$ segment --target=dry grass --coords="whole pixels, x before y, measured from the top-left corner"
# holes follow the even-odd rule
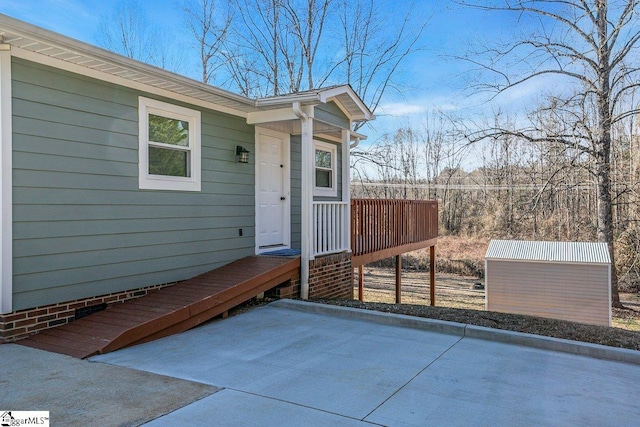
[[[625,309],[613,309],[612,318],[612,322],[614,327],[620,328],[632,331],[640,332],[640,294],[634,293],[620,293],[620,297]]]
[[[484,256],[488,246],[489,240],[476,238],[463,238],[452,236],[440,236],[436,247],[437,269],[439,273],[449,273],[464,276],[484,277]],[[403,255],[403,267],[408,270],[428,270],[429,262],[429,249],[422,249]],[[372,264],[373,267],[394,267],[394,261],[392,257]]]

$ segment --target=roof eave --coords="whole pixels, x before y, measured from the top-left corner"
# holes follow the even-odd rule
[[[0,36],[5,30],[16,34],[25,39],[33,39],[38,42],[67,51],[94,58],[99,61],[107,62],[153,77],[179,83],[202,92],[218,96],[245,105],[245,112],[254,110],[255,108],[253,100],[226,90],[212,86],[140,61],[135,60],[49,30],[44,29],[0,13]],[[11,39],[4,42],[11,44]]]
[[[260,98],[255,100],[255,107],[265,107],[282,106],[297,102],[301,104],[313,104],[326,103],[332,101],[341,102],[339,97],[347,95],[358,108],[358,112],[350,113],[350,119],[356,121],[368,121],[376,118],[373,114],[351,87],[350,85],[342,85],[325,89],[320,88],[316,90],[299,93]]]
[[[252,99],[210,85],[112,52],[5,15],[0,13],[0,36],[7,34],[12,37],[4,42],[32,55],[39,55],[43,58],[50,58],[77,66],[96,72],[101,76],[115,76],[137,83],[144,80],[143,84],[167,90],[208,103],[207,105],[218,105],[232,114],[245,116],[249,113],[274,107],[290,105],[295,102],[305,105],[313,105],[334,101],[338,103],[350,120],[359,122],[372,120],[376,118],[362,100],[349,85],[336,86],[287,95]],[[122,73],[98,68],[93,62],[118,68],[126,71]],[[73,62],[75,56],[89,60]],[[62,57],[70,54],[72,59]]]
[[[258,98],[255,101],[255,107],[266,107],[286,105],[290,104],[294,102],[298,102],[302,104],[313,104],[323,102],[320,97],[318,93],[307,93],[303,94],[294,94],[274,96],[270,97]]]

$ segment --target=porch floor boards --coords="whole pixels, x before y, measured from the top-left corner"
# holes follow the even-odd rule
[[[230,309],[280,284],[296,278],[300,270],[300,257],[250,256],[188,280],[151,292],[145,296],[111,305],[106,309],[55,328],[44,330],[16,343],[23,345],[79,358],[84,358],[185,331],[210,319],[225,313]]]

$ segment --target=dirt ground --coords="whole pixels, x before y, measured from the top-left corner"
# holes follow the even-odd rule
[[[477,310],[484,310],[485,291],[481,289],[474,289],[474,283],[485,283],[477,278],[460,276],[449,274],[438,274],[436,278],[436,306],[453,308]],[[395,269],[371,267],[365,266],[364,271],[364,301],[369,302],[395,303]],[[405,270],[402,274],[401,302],[405,304],[430,305],[429,288],[429,272]],[[613,310],[613,318],[612,322],[614,327],[634,331],[640,331],[640,295],[621,293],[621,299],[623,303],[629,310]],[[357,297],[357,288],[353,295]]]

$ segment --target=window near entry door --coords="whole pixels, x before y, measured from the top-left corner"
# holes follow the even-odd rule
[[[315,165],[314,188],[314,195],[318,196],[337,197],[337,175],[336,170],[337,156],[336,158],[337,148],[335,145],[318,141],[314,141],[315,149]]]
[[[151,99],[139,97],[139,189],[190,191],[200,191],[201,187],[200,176],[200,138],[201,116],[199,111],[186,108]]]

